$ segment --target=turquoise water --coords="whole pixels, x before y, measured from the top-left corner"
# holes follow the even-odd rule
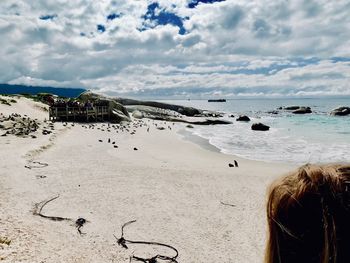
[[[225,113],[224,119],[230,120],[234,124],[227,125],[205,126],[196,126],[191,132],[206,139],[224,153],[237,155],[249,159],[278,162],[303,163],[310,162],[314,163],[345,162],[350,162],[350,116],[344,117],[330,116],[329,111],[340,106],[350,106],[350,99],[321,98],[323,99],[245,99],[229,100],[225,103],[209,103],[203,100],[179,100],[166,102],[209,110],[219,111]],[[296,115],[283,111],[276,115],[267,113],[281,106],[292,106],[290,105],[307,106],[312,108],[313,114]],[[252,131],[250,125],[255,122],[261,122],[270,126],[269,132]],[[236,116],[243,114],[247,115],[253,120],[249,123],[236,122],[234,118],[229,118],[230,113]]]

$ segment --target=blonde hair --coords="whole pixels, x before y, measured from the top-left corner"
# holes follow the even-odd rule
[[[299,168],[299,169],[276,181],[270,187],[268,196],[267,209],[268,230],[269,230],[265,256],[265,263],[307,262],[328,263],[350,262],[350,239],[350,211],[350,165],[329,165],[325,166],[311,165],[307,164]]]

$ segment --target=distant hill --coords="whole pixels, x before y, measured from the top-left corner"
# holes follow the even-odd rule
[[[57,95],[61,97],[75,98],[76,97],[86,90],[81,88],[62,88],[46,87],[32,86],[18,85],[0,84],[0,94],[4,94],[8,95],[15,94],[28,94],[35,95],[39,93],[49,93]]]

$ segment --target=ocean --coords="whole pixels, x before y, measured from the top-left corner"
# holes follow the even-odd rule
[[[298,164],[311,163],[350,162],[350,116],[330,116],[329,111],[340,106],[350,106],[350,98],[312,98],[308,99],[235,99],[224,102],[208,102],[204,100],[168,100],[163,102],[222,112],[226,120],[233,121],[230,125],[197,126],[193,129],[188,129],[189,132],[208,140],[210,144],[218,148],[223,153],[235,155],[249,159],[273,162],[285,162]],[[311,107],[313,114],[298,115],[279,110],[278,114],[267,113],[282,106],[294,106],[292,105]],[[256,122],[260,122],[270,126],[270,130],[265,132],[261,131],[251,131],[251,125]],[[238,115],[248,115],[252,120],[248,123],[235,121]],[[229,117],[232,113],[236,118]]]

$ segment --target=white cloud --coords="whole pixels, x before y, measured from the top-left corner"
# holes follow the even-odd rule
[[[2,0],[0,4],[0,82],[37,85],[70,86],[83,86],[110,92],[132,92],[162,89],[178,89],[184,94],[202,88],[225,94],[335,94],[348,93],[349,63],[340,61],[334,64],[330,57],[350,57],[350,4],[346,0],[332,1],[283,0],[269,1],[229,0],[212,4],[201,4],[193,9],[188,8],[188,0],[158,0],[160,8],[155,11],[158,15],[162,9],[183,18],[183,25],[187,32],[183,35],[179,35],[179,27],[173,24],[158,25],[153,21],[154,28],[142,31],[143,17],[152,1],[90,0],[39,0],[30,2],[22,0]],[[106,20],[109,14],[119,14],[119,18],[112,20]],[[96,29],[99,24],[107,29],[103,34]],[[48,15],[56,17],[53,19],[43,20],[39,18]]]

